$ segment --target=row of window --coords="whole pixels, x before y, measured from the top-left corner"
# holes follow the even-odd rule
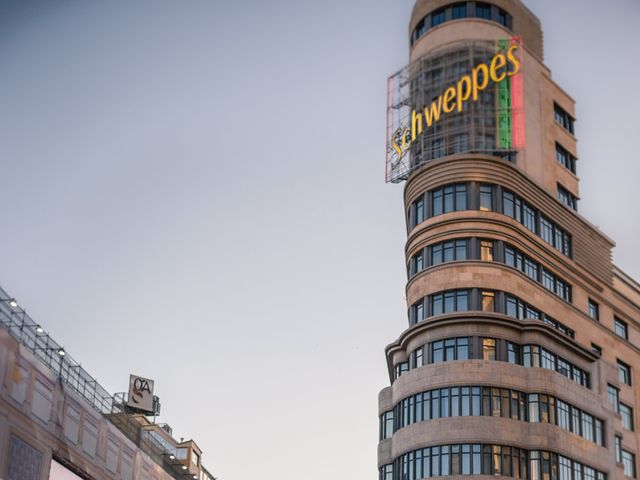
[[[516,297],[505,292],[472,288],[443,291],[426,296],[414,303],[409,310],[409,324],[413,325],[433,316],[457,312],[480,311],[494,313],[501,313],[521,320],[530,319],[540,320],[573,339],[576,333],[570,328]]]
[[[588,388],[590,387],[589,376],[588,372],[548,350],[538,345],[529,344],[521,345],[500,339],[474,336],[475,337],[455,337],[434,341],[418,347],[409,354],[409,361],[396,364],[394,370],[394,380],[409,370],[431,364],[458,360],[481,359],[487,361],[502,361],[526,367],[546,368],[557,372],[579,384]]]
[[[628,327],[627,323],[623,321],[614,315],[614,333],[618,336],[628,341]],[[599,304],[590,298],[588,301],[588,313],[591,318],[596,321],[600,321]]]
[[[579,462],[552,452],[535,450],[529,451],[509,446],[480,444],[456,444],[429,447],[412,451],[397,458],[394,463],[383,466],[380,470],[380,480],[417,480],[423,478],[458,475],[488,475],[509,477],[525,480],[606,480],[605,474]]]
[[[572,253],[571,237],[567,232],[520,197],[512,192],[494,184],[478,184],[474,182],[446,185],[429,191],[415,199],[410,206],[408,215],[410,229],[429,218],[451,212],[467,210],[495,211],[513,218],[546,242],[570,258]]]
[[[612,385],[608,384],[607,389],[608,399],[615,411],[621,415],[623,427],[627,430],[632,431],[634,430],[634,420],[633,411],[632,407],[626,405],[620,401],[619,396],[619,389]]]
[[[420,38],[426,34],[430,28],[435,27],[448,21],[472,17],[495,21],[507,28],[511,29],[511,16],[503,10],[487,3],[477,2],[461,2],[443,7],[429,13],[418,22],[412,33],[411,42],[412,45]]]
[[[570,303],[572,302],[572,286],[545,268],[539,263],[534,260],[514,247],[507,245],[505,248],[505,264],[521,271],[535,281],[542,284],[544,288],[554,293],[561,298]]]
[[[513,218],[532,232],[539,236],[547,243],[570,258],[572,254],[571,237],[567,232],[514,193],[507,190],[503,190],[502,203],[502,213]]]
[[[415,275],[428,267],[447,262],[465,260],[500,261],[511,267],[518,269],[553,293],[568,302],[572,303],[572,286],[545,268],[540,264],[514,247],[501,241],[472,238],[465,238],[445,241],[433,244],[422,249],[412,256],[409,262],[408,272],[410,277]]]
[[[597,418],[561,400],[549,395],[534,393],[529,394],[515,390],[493,387],[465,386],[435,389],[417,394],[404,399],[391,410],[380,415],[380,440],[389,438],[398,430],[414,423],[441,418],[463,416],[494,416],[534,423],[538,422],[554,424],[599,445],[604,445],[604,422]]]
[[[542,347],[537,345],[525,345],[521,346],[512,342],[506,342],[507,346],[507,362],[528,367],[536,367],[548,369],[555,371],[570,379],[584,387],[590,388],[590,380],[589,373],[573,364],[565,359]]]

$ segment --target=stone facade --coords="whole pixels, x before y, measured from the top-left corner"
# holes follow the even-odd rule
[[[510,446],[530,452],[550,452],[590,467],[609,479],[634,477],[636,466],[624,468],[616,452],[616,437],[627,455],[638,453],[637,418],[640,359],[640,285],[612,264],[613,241],[558,198],[558,184],[577,198],[579,178],[556,160],[556,142],[576,157],[576,137],[554,119],[555,104],[575,119],[574,101],[552,80],[550,70],[543,64],[542,33],[539,20],[518,0],[493,0],[492,5],[511,14],[510,29],[493,21],[476,18],[451,19],[447,10],[447,21],[431,28],[411,44],[410,61],[466,41],[503,39],[517,34],[524,42],[523,62],[526,146],[518,151],[515,163],[485,154],[456,154],[428,161],[411,173],[404,188],[405,218],[415,217],[414,202],[435,189],[456,183],[467,185],[468,204],[460,211],[433,215],[407,225],[406,257],[409,275],[406,291],[408,311],[418,304],[426,312],[385,349],[391,385],[380,392],[381,437],[377,456],[381,480],[411,480],[428,476],[402,464],[401,457],[431,446],[470,444]],[[406,398],[434,389],[465,386],[493,387],[550,396],[584,411],[603,422],[602,440],[597,442],[560,425],[558,420],[544,422],[483,415],[422,419],[400,425],[398,415]],[[429,253],[432,245],[456,239],[487,240],[502,253],[508,245],[518,249],[538,265],[538,277],[508,264],[504,258],[482,259],[472,253],[465,258],[431,265],[427,261],[419,272],[410,271],[414,256]],[[502,301],[512,295],[565,326],[565,331],[542,319],[508,315],[505,306],[474,304],[464,311],[430,314],[431,294],[460,289],[478,297],[484,292],[500,293]],[[537,230],[545,217],[570,234],[572,247],[569,256],[543,240],[541,233],[506,215],[501,202],[504,190],[515,193],[536,211]],[[452,338],[468,338],[470,342],[463,359],[436,359],[433,343]],[[526,366],[520,349],[511,361],[509,345],[540,347],[553,357],[550,363]],[[409,35],[426,15],[453,4],[444,0],[417,0],[409,24]],[[544,270],[571,285],[569,298],[561,298],[540,278]],[[478,206],[477,192],[480,185],[492,185],[495,207],[483,212]],[[546,475],[535,470],[520,474],[518,478],[568,478],[561,467]],[[619,402],[633,410],[633,419],[623,422],[618,401],[611,401],[607,391],[612,387],[618,390]],[[586,373],[589,381],[580,385],[560,362],[567,362]],[[497,341],[497,352],[483,351],[484,339]],[[394,426],[390,433],[383,423],[391,415]],[[598,319],[590,311],[590,304],[597,305]],[[484,472],[471,478],[489,478]],[[626,375],[620,368],[631,367]]]

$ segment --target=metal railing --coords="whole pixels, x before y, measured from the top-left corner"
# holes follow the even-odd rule
[[[113,413],[114,409],[113,396],[93,377],[57,342],[19,306],[12,306],[15,302],[4,289],[0,287],[0,325],[7,329],[9,333],[28,349],[54,373],[64,385],[69,387],[90,403],[93,408],[102,414]]]
[[[112,395],[76,361],[70,356],[68,352],[45,331],[43,327],[32,319],[2,287],[0,287],[0,327],[4,328],[21,344],[33,353],[53,373],[58,377],[59,381],[82,397],[98,412],[104,416],[168,473],[175,478],[184,479],[184,473],[175,466],[167,463],[166,459],[176,452],[167,448],[147,431],[138,430],[139,434],[133,434],[132,430],[138,423],[126,414],[124,394]]]

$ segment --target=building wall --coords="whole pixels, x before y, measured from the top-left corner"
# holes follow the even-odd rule
[[[459,154],[428,161],[409,175],[404,193],[407,228],[406,259],[409,272],[412,257],[432,245],[452,239],[473,238],[509,243],[571,286],[571,299],[562,299],[522,271],[505,264],[502,258],[487,262],[476,258],[453,261],[428,267],[408,279],[406,291],[408,311],[425,296],[452,289],[504,292],[514,295],[574,331],[570,336],[539,320],[513,318],[500,311],[482,311],[481,305],[464,312],[434,315],[411,325],[386,350],[391,385],[380,392],[379,413],[384,415],[410,396],[436,388],[458,386],[489,386],[554,396],[604,421],[604,445],[597,444],[554,424],[525,422],[508,418],[482,417],[452,417],[411,423],[379,442],[378,467],[387,466],[407,452],[435,445],[481,443],[555,452],[607,473],[609,479],[624,478],[624,473],[614,454],[615,436],[622,436],[622,449],[638,454],[637,418],[640,358],[640,285],[612,264],[611,253],[614,243],[587,220],[557,199],[557,184],[579,197],[579,178],[556,160],[556,141],[576,157],[577,138],[554,120],[554,103],[575,119],[575,101],[552,80],[550,71],[542,62],[542,33],[538,19],[518,0],[495,0],[490,3],[507,11],[512,17],[511,29],[489,20],[469,18],[447,21],[431,29],[411,45],[410,61],[469,40],[499,40],[518,34],[524,41],[522,73],[524,77],[526,146],[518,152],[516,163],[485,155]],[[587,388],[555,371],[540,367],[528,368],[503,361],[474,358],[419,366],[397,374],[419,346],[452,337],[487,338],[508,342],[539,345],[587,372],[591,381]],[[477,191],[479,184],[492,184],[498,193],[507,188],[571,235],[572,251],[569,256],[557,250],[532,231],[501,211],[501,202],[496,198],[490,212],[479,210]],[[471,185],[467,208],[427,218],[415,225],[410,220],[415,213],[413,203],[427,192],[456,182]],[[410,22],[409,35],[426,14],[453,3],[444,0],[417,0]],[[634,409],[633,430],[624,429],[620,414],[608,398],[608,385],[618,388],[620,401]],[[630,386],[620,380],[618,361],[631,367]],[[627,339],[615,334],[615,317],[627,324]],[[589,301],[598,303],[599,319],[589,316]],[[602,349],[596,353],[592,344]]]
[[[45,480],[49,478],[51,460],[54,455],[84,473],[84,477],[98,480],[119,479],[168,480],[172,477],[140,450],[104,417],[97,412],[83,399],[60,384],[54,374],[4,330],[0,330],[0,477],[9,480]]]

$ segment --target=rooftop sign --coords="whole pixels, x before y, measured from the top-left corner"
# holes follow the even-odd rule
[[[471,42],[444,52],[438,52],[418,60],[389,79],[387,134],[387,181],[403,181],[416,165],[426,160],[450,154],[484,150],[488,152],[499,150],[507,151],[522,145],[514,145],[513,138],[511,111],[515,101],[522,102],[514,90],[514,85],[521,91],[521,44],[517,38],[498,41],[496,45],[485,42]],[[445,120],[448,115],[458,115],[458,121]],[[487,59],[470,69],[478,58]],[[481,124],[483,132],[477,133],[476,122]],[[415,151],[418,157],[412,162],[410,154]],[[476,116],[468,120],[465,116]],[[489,93],[483,97],[485,89]]]
[[[154,384],[153,380],[134,375],[130,375],[129,389],[128,393],[127,404],[128,407],[146,414],[152,415],[155,413],[153,392]]]

